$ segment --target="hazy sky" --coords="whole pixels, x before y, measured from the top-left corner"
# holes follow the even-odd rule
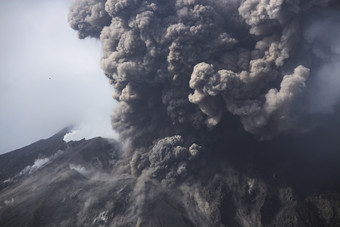
[[[101,52],[100,41],[92,39],[79,40],[75,31],[70,28],[67,22],[67,16],[70,0],[36,0],[32,1],[22,0],[0,0],[0,24],[1,28],[0,47],[0,154],[5,152],[22,147],[42,138],[46,138],[67,125],[74,123],[78,125],[78,130],[68,137],[72,139],[84,137],[88,138],[96,136],[111,137],[115,135],[111,128],[110,121],[110,115],[115,104],[112,98],[113,91],[100,68],[99,63]]]

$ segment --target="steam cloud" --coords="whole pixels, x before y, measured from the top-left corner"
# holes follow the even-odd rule
[[[223,184],[232,187],[235,183],[224,183],[217,177],[203,188],[195,175],[200,167],[211,169],[202,157],[213,150],[223,153],[226,148],[217,148],[211,145],[222,139],[228,140],[227,135],[239,131],[235,118],[239,119],[244,129],[260,138],[271,138],[279,134],[298,130],[302,116],[312,116],[312,111],[330,112],[339,101],[339,86],[333,86],[330,92],[326,86],[336,78],[336,63],[340,57],[339,31],[326,39],[322,33],[324,29],[336,31],[340,17],[337,10],[338,2],[329,0],[218,0],[214,1],[192,0],[152,0],[148,1],[128,0],[74,0],[69,15],[69,22],[72,28],[77,30],[80,38],[93,37],[101,39],[103,51],[101,66],[115,88],[114,98],[119,102],[112,119],[112,127],[120,133],[121,140],[127,143],[125,157],[117,163],[117,174],[131,174],[135,179],[135,186],[127,217],[116,220],[117,226],[131,223],[150,226],[167,223],[168,218],[174,216],[172,223],[182,226],[198,225],[215,226],[223,222],[219,209],[223,195]],[[240,211],[236,222],[242,226],[253,225],[258,222]],[[172,206],[165,202],[163,193],[173,190],[171,201],[181,201]],[[157,222],[151,214],[158,209],[168,209],[167,214],[160,214]],[[209,193],[209,187],[221,190],[215,200]],[[183,207],[183,214],[178,214],[173,207]],[[250,182],[253,189],[254,179],[241,179]],[[319,97],[325,97],[330,102],[324,103]],[[316,86],[319,92],[312,92]],[[160,181],[161,189],[156,186]]]

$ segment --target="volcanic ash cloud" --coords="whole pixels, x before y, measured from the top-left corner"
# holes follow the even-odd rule
[[[308,111],[295,113],[296,106],[306,107],[316,99],[311,93],[308,85],[312,86],[319,80],[315,79],[329,62],[333,63],[339,56],[329,45],[335,46],[338,39],[332,39],[330,44],[318,42],[321,36],[315,35],[319,26],[316,22],[321,18],[328,21],[327,28],[337,30],[335,11],[336,1],[319,0],[315,1],[305,0],[288,1],[266,0],[218,0],[214,1],[198,0],[152,0],[148,1],[130,0],[75,0],[70,7],[69,22],[72,28],[77,30],[80,38],[91,37],[100,39],[103,50],[101,66],[105,74],[110,80],[115,89],[114,97],[118,102],[112,121],[112,127],[119,132],[122,141],[128,142],[126,155],[128,160],[122,164],[122,169],[136,177],[138,185],[144,185],[136,188],[136,195],[147,194],[145,185],[151,180],[156,180],[166,186],[180,185],[192,176],[198,167],[205,164],[199,156],[211,151],[214,143],[224,135],[235,130],[235,117],[239,120],[246,131],[264,138],[270,138],[280,133],[295,130],[302,115],[308,115]],[[203,215],[212,217],[215,208],[208,206],[197,194],[201,189],[193,189],[190,193],[199,207],[197,212],[191,211],[187,215],[197,220]],[[316,50],[322,44],[323,54]],[[178,195],[183,199],[183,186]],[[148,206],[138,205],[141,211]],[[222,122],[229,127],[218,127]],[[333,97],[332,105],[339,101]],[[153,198],[160,198],[157,192]]]

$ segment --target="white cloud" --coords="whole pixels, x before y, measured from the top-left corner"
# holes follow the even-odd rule
[[[69,167],[72,171],[73,170],[86,177],[90,175],[92,172],[92,171],[87,169],[84,167],[80,165],[70,164]]]
[[[14,203],[15,199],[12,197],[11,199],[7,200],[4,201],[5,206],[6,205],[9,205],[13,203]]]

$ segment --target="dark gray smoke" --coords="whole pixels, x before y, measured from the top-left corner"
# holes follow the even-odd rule
[[[84,38],[89,36],[92,37],[99,38],[101,31],[103,27],[110,24],[111,19],[105,10],[105,0],[85,0],[83,1],[73,1],[70,10],[68,18],[71,27],[79,32],[79,38]]]
[[[238,193],[237,182],[226,182],[214,175],[219,172],[213,166],[210,155],[218,159],[226,153],[238,151],[233,139],[248,141],[242,137],[252,137],[240,129],[239,120],[244,130],[261,138],[272,138],[281,134],[311,130],[316,124],[315,112],[327,112],[333,114],[340,98],[339,87],[338,62],[340,58],[339,23],[340,19],[337,1],[325,0],[218,0],[214,1],[196,0],[74,0],[70,9],[69,20],[71,27],[79,32],[79,38],[91,37],[100,38],[103,50],[101,66],[115,88],[114,98],[119,102],[112,119],[112,125],[126,144],[126,157],[116,164],[120,174],[132,174],[137,179],[129,213],[125,219],[120,219],[118,223],[133,223],[139,226],[158,226],[174,217],[172,224],[183,226],[214,226],[224,224],[221,205],[229,192],[233,194],[231,203],[238,205],[242,202],[233,197]],[[243,226],[257,226],[261,222],[256,219],[258,210],[254,209],[251,214],[241,210],[233,217],[234,223]],[[251,195],[254,185],[262,185],[247,177],[243,177],[238,181],[245,181],[248,189],[238,189]],[[161,214],[158,221],[151,215],[158,210],[170,209],[168,214]],[[203,181],[209,174],[216,177],[204,185]],[[256,202],[262,205],[266,198],[262,197]],[[215,198],[208,193],[218,190]],[[267,189],[258,186],[258,190],[265,193]],[[176,208],[181,207],[183,214],[179,214]],[[233,188],[227,192],[222,190],[226,187]],[[251,145],[243,147],[249,149]]]

